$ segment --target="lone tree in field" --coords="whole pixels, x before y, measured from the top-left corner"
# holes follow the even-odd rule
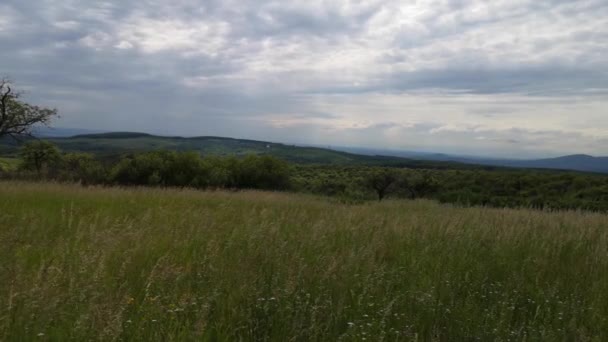
[[[366,180],[368,185],[377,193],[378,199],[380,201],[385,197],[390,188],[398,179],[398,174],[393,170],[385,168],[386,169],[375,170],[368,176]]]
[[[48,125],[53,118],[57,116],[57,110],[40,107],[28,104],[20,100],[22,94],[14,90],[11,86],[11,82],[4,78],[0,80],[0,138],[7,136],[17,139],[24,136],[31,136],[33,127],[38,124]]]
[[[57,146],[47,141],[41,140],[35,140],[24,144],[20,151],[20,156],[22,161],[21,168],[30,171],[36,171],[39,177],[44,171],[48,171],[48,169],[58,164],[61,160],[61,152],[57,147]]]

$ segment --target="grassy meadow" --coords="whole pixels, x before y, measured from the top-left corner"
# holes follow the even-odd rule
[[[451,207],[430,201],[397,201],[346,206],[330,199],[296,194],[261,192],[205,192],[185,190],[93,188],[47,183],[0,182],[0,341],[130,340],[287,341],[414,341],[495,340],[608,341],[608,216],[594,213]]]

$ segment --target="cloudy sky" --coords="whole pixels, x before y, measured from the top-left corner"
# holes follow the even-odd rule
[[[1,0],[0,5],[0,74],[9,76],[24,91],[29,102],[58,108],[63,116],[54,126],[103,130],[139,131],[176,135],[217,135],[306,144],[335,145],[517,157],[549,156],[569,153],[608,154],[608,0],[389,0],[273,1],[251,0],[126,0],[118,1],[78,0]]]

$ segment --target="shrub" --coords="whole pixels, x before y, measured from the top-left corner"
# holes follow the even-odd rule
[[[101,163],[96,160],[92,154],[84,153],[67,153],[62,157],[61,178],[70,181],[78,182],[84,185],[91,184],[96,184],[105,182],[106,178],[106,173]]]

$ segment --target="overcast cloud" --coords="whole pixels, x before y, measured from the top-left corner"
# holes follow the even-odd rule
[[[416,1],[334,0],[330,1],[176,0],[99,1],[87,0],[3,0],[0,4],[0,74],[11,76],[27,94],[27,100],[59,109],[63,117],[55,126],[104,130],[139,131],[176,135],[218,135],[288,142],[521,157],[544,156],[572,153],[608,154],[608,0],[550,1],[528,0],[420,0]]]

